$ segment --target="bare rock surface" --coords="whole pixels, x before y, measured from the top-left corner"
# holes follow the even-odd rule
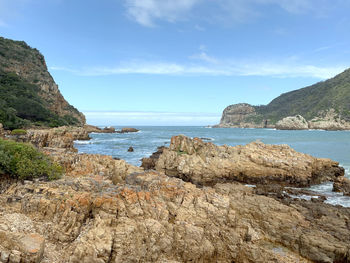
[[[118,133],[132,133],[140,131],[139,130],[135,128],[129,128],[125,127],[127,128],[123,128],[119,131],[116,132]]]
[[[69,177],[53,182],[39,182],[31,184],[16,184],[10,188],[1,196],[0,203],[2,208],[25,217],[27,228],[7,228],[6,235],[17,241],[12,235],[18,231],[27,232],[34,231],[45,239],[45,246],[42,262],[191,262],[349,262],[349,230],[347,224],[349,217],[349,209],[332,210],[329,206],[322,205],[311,210],[297,203],[289,206],[271,198],[254,194],[254,189],[237,184],[218,184],[213,188],[198,188],[192,184],[154,172],[127,174],[124,184],[114,185],[107,181],[88,176],[84,177]],[[24,262],[30,262],[29,257],[18,248],[20,259]],[[3,201],[15,196],[17,201],[9,202]]]
[[[221,120],[219,125],[216,125],[215,128],[227,128],[231,127],[244,128],[264,128],[266,125],[265,121],[260,124],[253,123],[253,122],[248,119],[253,118],[257,115],[255,108],[249,104],[245,103],[239,103],[241,104],[236,104],[226,107],[224,111],[223,112]]]
[[[316,117],[309,121],[309,125],[310,129],[334,130],[350,130],[350,122],[348,122],[342,119],[341,118],[332,107],[331,109],[330,109],[326,111],[320,112],[318,117]]]
[[[283,184],[281,185],[307,186],[331,180],[344,175],[344,169],[338,166],[338,163],[328,159],[315,158],[309,155],[297,152],[287,145],[269,145],[259,142],[255,142],[242,146],[231,147],[227,146],[217,146],[211,143],[206,143],[197,138],[191,139],[182,135],[172,137],[169,149],[164,149],[157,161],[153,161],[155,164],[154,169],[163,172],[167,175],[182,178],[180,179],[202,185],[212,185],[216,183],[223,182],[238,181],[246,183],[254,183],[269,184],[273,182]]]
[[[284,118],[276,123],[276,129],[283,130],[305,130],[309,128],[308,126],[308,122],[300,115],[296,115],[298,116],[292,116]]]
[[[344,195],[350,196],[350,179],[343,177],[338,177],[334,182],[333,187],[333,191],[338,192],[343,192]]]

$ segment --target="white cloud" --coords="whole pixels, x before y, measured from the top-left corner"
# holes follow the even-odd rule
[[[131,112],[105,111],[84,111],[88,123],[95,125],[163,125],[187,125],[211,125],[216,124],[220,121],[221,115],[220,113],[183,113],[161,112],[139,112],[135,111]]]
[[[200,0],[143,0],[125,0],[128,15],[137,22],[141,25],[151,27],[155,25],[154,22],[156,20],[164,20],[170,22],[174,22],[183,19],[183,15],[192,9],[193,6],[197,4]]]
[[[258,76],[281,77],[310,77],[322,79],[330,78],[344,71],[348,66],[343,65],[327,66],[318,66],[307,64],[297,64],[297,61],[285,59],[286,63],[267,62],[263,63],[258,63],[243,61],[231,61],[229,60],[223,61],[204,55],[200,59],[206,63],[202,64],[184,63],[184,64],[164,62],[150,62],[136,61],[125,63],[115,67],[99,67],[77,70],[64,67],[50,67],[50,70],[59,71],[64,71],[79,75],[88,76],[118,75],[125,74],[167,75],[183,75],[206,76]]]
[[[151,27],[155,25],[157,21],[175,22],[181,20],[183,20],[191,15],[196,7],[208,6],[207,10],[201,8],[201,16],[202,20],[208,20],[225,21],[230,20],[236,22],[244,22],[263,15],[259,7],[270,5],[270,6],[276,6],[289,13],[294,14],[317,14],[329,11],[330,7],[334,6],[342,2],[342,0],[336,0],[332,1],[332,5],[326,0],[214,0],[140,0],[124,0],[128,16],[143,26]],[[197,24],[194,28],[202,32],[205,29]]]

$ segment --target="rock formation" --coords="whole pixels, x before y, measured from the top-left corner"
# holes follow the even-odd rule
[[[311,201],[302,201],[291,198],[281,187],[272,190],[248,187],[223,176],[223,170],[234,176],[239,168],[238,181],[250,181],[258,177],[272,189],[277,176],[282,176],[290,184],[303,185],[330,178],[340,182],[344,171],[329,159],[317,159],[307,155],[297,153],[287,146],[275,146],[258,143],[235,147],[219,146],[182,136],[173,137],[169,149],[162,147],[149,159],[144,160],[143,167],[156,168],[160,171],[147,171],[108,156],[75,153],[67,139],[82,138],[86,134],[76,127],[73,131],[67,128],[58,131],[54,129],[46,135],[41,131],[30,137],[40,147],[49,145],[62,148],[45,147],[41,149],[65,168],[65,177],[55,181],[36,179],[32,181],[21,181],[5,176],[0,176],[0,262],[15,263],[53,263],[152,262],[254,262],[301,263],[318,262],[350,262],[350,232],[349,228],[350,208],[336,207],[322,203],[322,199]],[[171,175],[195,182],[199,186],[167,175]],[[67,142],[57,143],[59,135]],[[208,182],[212,187],[200,187]],[[40,138],[46,138],[45,144]]]
[[[283,130],[305,130],[309,128],[308,123],[302,116],[298,115],[296,116],[288,117],[284,118],[276,123],[276,129]]]
[[[321,203],[316,207],[307,209],[307,204],[294,203],[292,207],[268,197],[256,195],[254,189],[237,184],[218,184],[213,188],[198,188],[193,184],[153,172],[128,174],[123,184],[113,185],[102,177],[90,176],[63,179],[53,182],[16,183],[1,195],[0,221],[1,237],[7,241],[0,243],[0,253],[5,257],[28,262],[49,262],[61,263],[65,262],[190,262],[341,262],[348,262],[350,236],[347,221],[350,215],[349,209],[337,209]],[[29,235],[36,240],[34,253],[28,254],[24,248],[10,244]],[[41,256],[43,242],[45,247]]]
[[[116,132],[119,133],[132,133],[137,132],[140,130],[133,128],[123,128],[119,131]]]
[[[151,161],[156,165],[153,167],[149,167],[150,162],[146,161],[149,168],[153,168],[164,173],[169,176],[174,176],[193,183],[203,185],[212,185],[221,182],[237,181],[247,183],[256,183],[265,184],[278,183],[284,185],[292,185],[301,187],[328,181],[344,175],[344,169],[338,166],[338,163],[328,159],[315,158],[309,155],[296,152],[287,145],[267,145],[260,142],[254,142],[244,146],[228,147],[230,146],[217,146],[211,143],[206,143],[197,138],[192,139],[180,135],[172,138],[169,149],[164,149],[156,161]]]
[[[46,106],[50,109],[50,111],[67,120],[77,120],[77,125],[81,125],[85,124],[85,116],[76,109],[65,100],[59,90],[57,85],[48,71],[44,57],[38,50],[30,47],[23,41],[14,41],[0,37],[0,62],[1,70],[7,72],[13,72],[27,82],[34,85],[38,88],[39,96],[46,102]]]
[[[249,104],[244,103],[238,104],[228,106],[223,112],[221,120],[219,125],[213,127],[220,128],[234,127],[241,128],[262,128],[266,127],[267,123],[266,121],[262,121],[261,123],[253,123],[252,121],[257,115],[257,113],[254,107]]]
[[[288,122],[286,127],[294,128],[295,124],[298,130],[301,126],[304,130],[306,126],[293,117],[298,115],[303,116],[308,123],[308,129],[314,129],[337,130],[350,130],[350,107],[349,103],[350,97],[350,68],[333,78],[315,84],[311,86],[288,92],[281,95],[274,99],[267,105],[254,106],[247,104],[237,104],[228,106],[223,112],[220,124],[213,127],[268,128],[272,128],[280,121],[288,117]]]

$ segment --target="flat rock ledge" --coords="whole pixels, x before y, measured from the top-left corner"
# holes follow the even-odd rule
[[[242,146],[228,147],[230,146],[217,146],[209,142],[207,143],[198,138],[192,139],[181,135],[172,137],[170,147],[163,149],[161,153],[157,154],[149,159],[144,159],[143,163],[143,167],[156,170],[165,173],[166,175],[180,178],[186,181],[192,182],[198,185],[213,185],[217,183],[236,181],[250,184],[267,184],[276,183],[287,186],[305,187],[327,181],[333,181],[338,177],[344,176],[344,168],[340,167],[338,163],[329,159],[316,158],[309,155],[297,152],[287,145],[269,145],[259,142],[255,142]]]

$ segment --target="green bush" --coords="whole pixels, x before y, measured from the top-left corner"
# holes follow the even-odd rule
[[[27,131],[22,129],[15,129],[11,131],[11,135],[26,135],[27,133]]]
[[[49,157],[40,152],[30,144],[19,143],[12,141],[0,139],[0,175],[7,174],[15,178],[24,179],[32,179],[38,177],[46,177],[50,180],[57,179],[62,175],[63,171],[62,167],[56,163],[52,161]]]

